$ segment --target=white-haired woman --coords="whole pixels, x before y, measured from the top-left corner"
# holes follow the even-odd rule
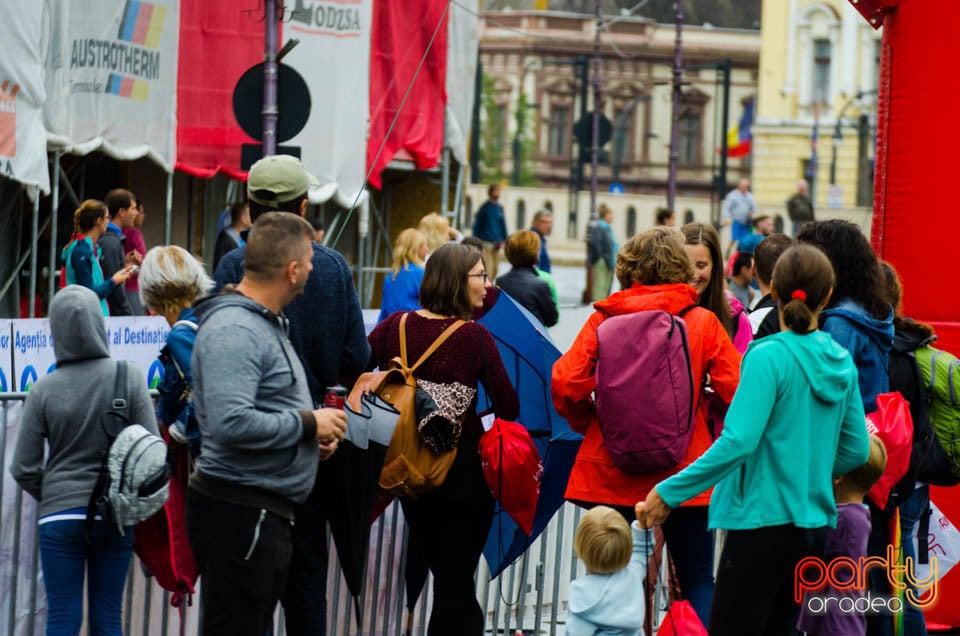
[[[158,387],[160,398],[157,403],[157,418],[167,430],[171,439],[182,444],[190,444],[191,450],[199,450],[199,433],[189,397],[192,389],[191,358],[197,327],[193,304],[213,288],[213,283],[197,260],[183,248],[176,246],[159,246],[148,251],[141,264],[139,280],[141,302],[150,312],[164,317],[172,328],[159,357],[164,367],[163,379]]]

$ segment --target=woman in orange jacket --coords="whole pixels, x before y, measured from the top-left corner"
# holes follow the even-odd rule
[[[682,235],[670,228],[658,227],[636,234],[617,254],[616,274],[623,290],[595,304],[595,309],[570,349],[554,365],[552,375],[552,397],[558,412],[567,419],[572,428],[585,436],[573,467],[565,495],[568,500],[588,508],[600,504],[615,507],[629,522],[634,519],[633,505],[660,481],[681,470],[699,457],[712,444],[712,435],[708,428],[706,402],[702,397],[704,379],[709,375],[711,387],[725,404],[730,402],[739,382],[740,356],[715,314],[701,309],[689,311],[683,317],[687,330],[691,367],[697,406],[693,435],[683,460],[674,468],[642,475],[627,474],[617,468],[604,444],[593,397],[598,347],[597,328],[607,317],[648,310],[663,310],[675,315],[697,302],[697,290],[687,283],[692,277],[692,269],[684,247]],[[662,528],[674,562],[683,595],[690,601],[703,623],[707,625],[713,590],[713,537],[706,527],[710,491],[693,499],[674,512]]]

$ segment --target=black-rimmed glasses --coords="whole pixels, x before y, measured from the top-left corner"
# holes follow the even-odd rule
[[[467,274],[467,277],[479,277],[483,279],[484,283],[486,283],[488,279],[488,276],[486,272],[480,272],[482,273],[471,274]]]

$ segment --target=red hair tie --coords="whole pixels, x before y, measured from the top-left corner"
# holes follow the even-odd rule
[[[791,300],[798,299],[802,301],[802,302],[806,302],[807,298],[807,295],[805,291],[801,289],[797,289],[792,292],[791,296]]]

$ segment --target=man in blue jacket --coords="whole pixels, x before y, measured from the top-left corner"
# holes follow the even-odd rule
[[[473,235],[483,241],[484,262],[489,279],[493,281],[497,277],[499,253],[507,237],[507,232],[503,207],[498,202],[501,190],[499,184],[493,183],[488,188],[488,199],[478,210],[472,228]]]
[[[348,386],[365,370],[370,354],[360,306],[349,266],[338,252],[313,242],[313,267],[302,294],[283,309],[290,326],[289,337],[295,351],[304,364],[311,398],[315,406],[322,404],[325,387],[341,382]],[[323,469],[305,502],[296,508],[296,524],[293,530],[294,552],[282,603],[285,610],[287,632],[293,636],[325,633],[327,552],[326,535],[327,512],[322,505]],[[308,206],[307,192],[313,179],[298,160],[290,156],[276,155],[257,162],[248,173],[248,193],[251,220],[255,222],[264,212],[285,211],[304,216]],[[214,277],[217,291],[227,284],[239,282],[243,275],[246,246],[242,246],[226,254],[218,265]]]

